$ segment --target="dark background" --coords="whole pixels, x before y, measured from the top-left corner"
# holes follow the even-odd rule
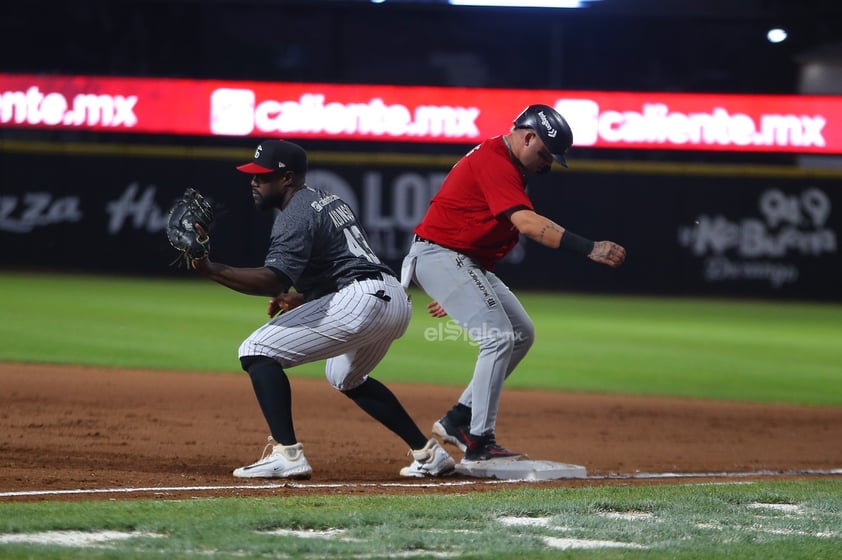
[[[546,89],[791,94],[800,92],[805,60],[842,59],[842,2],[823,0],[600,0],[579,9],[453,7],[439,0],[427,2],[388,1],[377,5],[366,1],[200,0],[48,0],[5,3],[0,21],[0,72],[53,73],[288,81]],[[756,161],[758,155],[642,152],[630,153],[581,150],[576,157],[737,161]],[[771,26],[782,26],[790,33],[787,42],[770,44],[764,36]],[[461,153],[462,147],[401,146],[405,150]],[[329,149],[372,150],[372,145],[325,143]],[[793,161],[789,156],[759,156],[763,161]]]
[[[722,93],[797,94],[810,88],[803,75],[808,62],[842,67],[842,2],[806,0],[601,0],[582,10],[452,7],[444,3],[233,0],[87,0],[64,2],[48,1],[4,3],[0,20],[0,72],[234,79],[250,80],[550,89]],[[686,174],[678,166],[683,163],[802,166],[807,159],[789,154],[572,149],[570,163],[586,160],[656,161],[675,167],[656,176],[623,173],[554,173],[533,191],[538,211],[590,237],[615,239],[630,248],[628,266],[615,272],[530,246],[525,262],[502,266],[501,273],[517,287],[556,288],[586,291],[841,299],[842,268],[838,254],[786,254],[779,260],[764,256],[763,263],[799,267],[799,281],[777,288],[763,281],[706,282],[702,262],[678,243],[678,230],[692,226],[697,215],[722,216],[733,225],[758,218],[758,200],[772,188],[796,199],[810,188],[820,188],[837,207],[825,226],[839,232],[842,186],[836,174],[815,182],[808,176],[792,181],[768,175],[744,181],[733,173]],[[103,207],[136,181],[141,189],[155,184],[157,207],[164,208],[190,182],[213,192],[216,182],[238,180],[230,162],[179,161],[175,158],[69,158],[61,152],[66,143],[144,144],[254,148],[243,138],[142,136],[0,128],[0,139],[48,141],[56,150],[36,156],[0,150],[0,194],[19,203],[12,220],[19,225],[26,195],[34,191],[50,193],[52,204],[69,196],[82,202],[85,219],[53,226],[42,224],[29,233],[0,232],[0,269],[39,266],[46,252],[58,268],[148,274],[175,273],[163,263],[170,254],[157,223],[102,235],[108,218]],[[246,198],[226,201],[231,213],[222,222],[215,246],[231,262],[257,264],[266,222],[254,217]],[[318,152],[410,152],[459,156],[471,146],[313,141],[304,147]],[[766,31],[774,25],[786,28],[790,39],[778,45],[767,42]],[[354,183],[363,169],[322,166]],[[371,165],[371,171],[389,175],[431,172],[423,169],[384,169]],[[809,157],[810,166],[841,167],[836,157]],[[129,261],[119,253],[128,246],[134,257]],[[818,231],[802,216],[806,233]],[[99,243],[99,252],[77,253]],[[766,224],[772,236],[781,230]]]
[[[83,0],[4,3],[0,28],[2,71],[243,79],[252,80],[609,90],[756,93],[797,93],[799,57],[842,40],[839,22],[842,6],[839,2],[810,0],[602,0],[580,10],[557,9],[452,7],[440,2],[395,2],[228,0]],[[787,28],[790,39],[780,44],[767,43],[765,33],[773,25]]]

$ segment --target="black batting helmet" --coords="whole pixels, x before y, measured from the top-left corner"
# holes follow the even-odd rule
[[[555,161],[567,168],[567,164],[564,154],[574,141],[572,131],[565,119],[553,108],[547,105],[535,104],[527,107],[513,122],[515,128],[527,128],[534,129],[552,155]]]

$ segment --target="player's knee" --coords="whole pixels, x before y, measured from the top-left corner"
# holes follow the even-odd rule
[[[364,380],[350,379],[346,378],[338,379],[332,379],[328,376],[328,381],[332,387],[342,392],[347,394],[348,391],[352,390],[361,385]]]
[[[249,372],[252,368],[256,367],[261,364],[268,362],[273,362],[272,359],[265,356],[249,355],[251,356],[241,356],[240,359],[241,366],[244,371]]]
[[[473,336],[472,337],[482,349],[492,349],[498,352],[509,352],[513,350],[515,343],[515,332],[510,328],[490,328],[485,331]]]
[[[242,342],[238,349],[238,355],[241,361],[245,358],[252,357],[254,352],[252,347],[250,343],[250,338]]]
[[[533,344],[535,340],[535,329],[533,323],[528,323],[530,324],[524,325],[513,331],[515,345],[521,348],[530,348]]]
[[[356,380],[341,388],[337,387],[343,394],[355,401],[360,398],[363,398],[370,395],[371,389],[374,386],[379,384],[372,379],[370,384],[366,382],[372,378],[366,377],[365,378]]]
[[[354,395],[356,395],[359,389],[363,382],[356,381],[348,385],[344,385],[340,387],[334,387],[344,394],[350,398],[354,399]]]
[[[342,371],[336,369],[328,369],[326,372],[326,376],[327,380],[332,387],[344,393],[357,387],[365,381],[366,377],[364,376],[350,376],[348,370]]]

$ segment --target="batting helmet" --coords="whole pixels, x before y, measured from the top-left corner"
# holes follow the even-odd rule
[[[513,122],[515,128],[525,128],[534,129],[552,155],[554,160],[564,167],[568,167],[564,154],[574,141],[572,131],[565,119],[554,109],[547,105],[536,104],[528,106]]]

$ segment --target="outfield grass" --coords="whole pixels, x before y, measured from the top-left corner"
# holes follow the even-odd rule
[[[295,497],[234,498],[136,500],[20,503],[0,501],[0,558],[22,559],[356,558],[537,558],[684,560],[715,558],[806,560],[838,558],[842,545],[842,480],[826,480],[690,485],[593,486],[578,488],[534,488],[501,484],[498,491],[402,496],[378,495],[377,489],[360,493]],[[537,344],[508,384],[518,387],[829,405],[842,405],[842,305],[776,303],[529,293],[521,297],[538,328]],[[0,274],[0,360],[222,372],[238,372],[236,350],[241,340],[264,320],[265,299],[240,295],[188,274],[183,281],[53,275]],[[378,371],[378,377],[397,381],[463,385],[468,379],[477,350],[446,322],[425,315],[426,296],[414,291],[415,315],[406,335],[397,342]],[[293,369],[293,375],[322,376],[322,363]]]
[[[7,559],[86,558],[188,559],[193,558],[470,558],[499,560],[505,558],[681,559],[730,558],[765,560],[809,560],[838,558],[842,545],[842,486],[839,481],[804,481],[725,485],[612,486],[565,489],[503,488],[497,492],[420,496],[329,496],[58,503],[0,503],[0,556]],[[102,531],[110,531],[111,540],[92,544],[79,542]],[[76,539],[76,545],[39,544],[59,537]]]
[[[522,293],[521,298],[536,324],[537,344],[508,382],[509,387],[691,397],[747,401],[831,405],[842,405],[842,305],[833,304],[618,297],[554,293]],[[185,272],[185,280],[10,274],[0,274],[0,360],[218,372],[239,372],[236,350],[242,340],[265,320],[266,299],[242,295]],[[427,296],[412,291],[415,313],[407,334],[396,343],[376,373],[382,380],[457,385],[468,382],[477,349],[445,319],[433,319],[424,312]],[[293,369],[292,375],[322,377],[322,362]]]

